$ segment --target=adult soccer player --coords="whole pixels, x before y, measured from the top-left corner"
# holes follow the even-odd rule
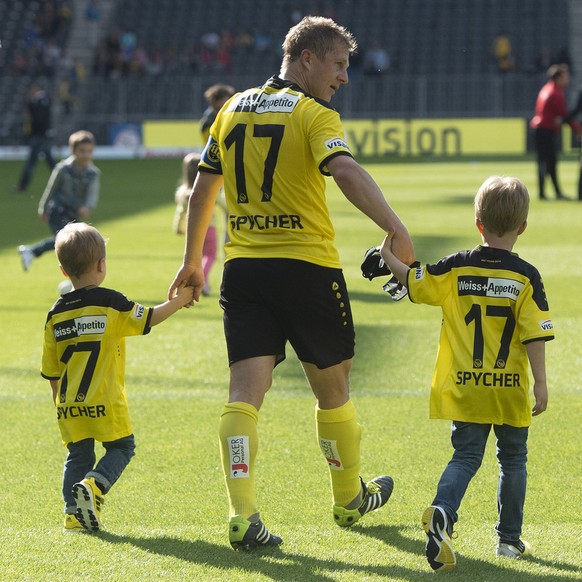
[[[283,44],[284,54],[280,74],[269,79],[263,86],[235,94],[218,113],[202,157],[189,205],[184,261],[169,289],[170,298],[184,281],[195,287],[194,298],[198,300],[204,281],[201,258],[204,239],[219,189],[224,182],[229,218],[224,271],[220,298],[230,367],[229,399],[220,418],[219,434],[222,462],[230,504],[229,538],[234,550],[280,544],[281,538],[269,532],[261,520],[255,492],[255,462],[258,446],[257,422],[263,400],[271,385],[274,367],[284,359],[287,340],[294,347],[316,399],[317,440],[329,466],[333,496],[333,516],[338,526],[351,526],[369,511],[383,506],[392,494],[393,480],[383,475],[365,483],[360,477],[360,428],[349,392],[349,375],[354,353],[354,328],[348,295],[325,197],[325,176],[332,176],[344,195],[385,232],[394,231],[394,253],[407,264],[414,262],[414,251],[407,229],[386,201],[375,180],[354,160],[346,142],[339,115],[328,103],[348,78],[349,59],[357,44],[351,33],[326,17],[306,17],[288,31]]]
[[[550,66],[547,73],[548,81],[541,89],[536,99],[535,114],[529,124],[534,130],[534,138],[537,157],[539,199],[546,200],[545,183],[546,175],[550,176],[556,195],[556,199],[566,199],[560,188],[557,175],[557,168],[560,131],[563,123],[568,123],[579,139],[581,128],[577,121],[569,116],[564,91],[568,87],[570,80],[570,75],[568,66],[564,64]]]

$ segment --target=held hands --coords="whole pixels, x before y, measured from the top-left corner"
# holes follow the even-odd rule
[[[186,307],[189,308],[193,304],[194,294],[194,287],[185,285],[180,285],[176,291],[175,297],[178,300],[182,307]]]
[[[191,294],[188,301],[183,306],[188,308],[198,301],[200,297],[204,283],[204,274],[201,266],[196,266],[188,264],[183,264],[181,268],[178,272],[168,291],[168,300],[172,300],[175,296],[179,295],[181,288],[186,288],[191,290]]]
[[[396,232],[391,230],[385,238],[381,246],[371,248],[366,251],[361,268],[363,276],[371,280],[376,277],[394,274],[381,288],[388,293],[394,301],[399,301],[407,295],[407,288],[400,282],[406,280],[406,275],[409,268],[419,266],[419,263],[410,261],[410,267],[406,264],[399,260],[393,251],[392,246]]]

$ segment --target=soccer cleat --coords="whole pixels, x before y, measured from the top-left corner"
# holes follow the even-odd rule
[[[335,522],[341,527],[348,527],[354,524],[367,513],[378,509],[384,505],[389,499],[392,493],[394,485],[392,477],[387,476],[379,476],[364,484],[363,480],[360,478],[363,494],[361,503],[359,507],[354,509],[348,509],[344,507],[335,505],[333,507],[333,514]]]
[[[18,246],[18,251],[20,256],[23,269],[26,272],[29,268],[35,256],[28,246],[23,245]]]
[[[452,526],[444,510],[438,506],[429,506],[424,512],[422,516],[422,524],[427,537],[425,552],[429,564],[433,570],[442,572],[453,571],[456,565],[456,557],[451,544]]]
[[[75,514],[65,514],[64,523],[64,531],[67,533],[76,533],[83,532],[87,531],[77,518]]]
[[[229,538],[231,546],[235,550],[249,550],[256,547],[265,546],[276,546],[282,543],[282,539],[268,531],[264,524],[259,520],[252,522],[239,516],[230,519],[229,526]]]
[[[532,549],[529,543],[520,539],[517,541],[500,540],[496,552],[497,557],[508,557],[518,559],[532,554]]]
[[[99,523],[101,508],[104,502],[102,494],[95,482],[94,478],[84,478],[82,481],[73,485],[72,492],[77,504],[77,509],[76,516],[78,520],[84,528],[90,531],[95,531],[99,530]]]

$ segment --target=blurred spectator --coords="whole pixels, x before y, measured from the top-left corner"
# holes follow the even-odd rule
[[[220,42],[220,36],[217,32],[213,31],[208,31],[201,35],[200,41],[203,48],[207,49],[211,52],[215,52],[218,50]]]
[[[254,38],[252,34],[246,29],[242,29],[238,34],[235,39],[234,46],[236,50],[241,50],[244,52],[248,52],[254,48]]]
[[[378,40],[374,40],[370,48],[364,53],[363,68],[365,73],[377,75],[385,73],[389,69],[390,61],[387,50],[383,48]]]
[[[64,74],[61,82],[59,86],[59,97],[64,115],[69,115],[72,111],[79,94],[80,85],[84,79],[85,75],[85,69],[79,59],[68,59],[63,63],[64,67]]]
[[[507,33],[503,32],[494,38],[492,51],[496,64],[498,73],[507,73],[515,70],[515,61],[512,52],[512,48],[510,39]]]
[[[99,33],[100,23],[102,17],[102,13],[100,4],[100,0],[89,0],[86,7],[85,16],[88,24],[89,32],[89,43],[91,47],[95,47],[97,45]]]
[[[173,46],[169,46],[166,50],[164,57],[164,72],[171,73],[176,73],[179,68],[179,60],[177,54],[176,48]]]
[[[43,0],[37,9],[33,12],[32,19],[24,30],[25,45],[21,50],[15,53],[9,66],[10,73],[17,76],[45,76],[50,77],[54,76],[70,26],[72,17],[72,11],[70,5],[63,0]]]
[[[53,77],[55,73],[61,57],[62,52],[60,47],[57,44],[55,38],[48,38],[43,48],[42,57],[41,74],[48,77]]]
[[[155,47],[150,51],[148,62],[146,66],[146,71],[148,75],[156,76],[162,74],[164,70],[164,63],[163,56],[159,48]]]
[[[198,53],[196,51],[193,45],[189,44],[186,48],[184,58],[185,63],[187,72],[194,73],[198,71],[199,61]]]
[[[254,35],[254,45],[255,49],[259,52],[265,52],[271,49],[272,43],[272,38],[268,34],[263,31],[256,31]]]
[[[149,59],[148,55],[146,51],[142,46],[138,44],[133,52],[131,59],[129,62],[129,74],[133,76],[142,76],[147,73],[147,68],[149,63]]]
[[[131,71],[131,65],[134,58],[134,53],[137,46],[137,34],[132,30],[126,27],[119,36],[119,58],[121,62],[121,70],[123,75],[128,75]]]
[[[552,57],[551,50],[547,47],[543,47],[534,62],[532,72],[537,73],[546,72],[553,62]]]
[[[231,57],[230,48],[225,44],[221,44],[216,54],[215,61],[215,70],[222,73],[231,73],[232,69],[232,61]]]
[[[25,192],[32,177],[33,171],[41,152],[47,164],[52,171],[56,164],[51,152],[52,142],[51,105],[49,97],[37,83],[33,83],[29,88],[25,108],[26,125],[30,150],[18,185],[12,188],[12,192]]]

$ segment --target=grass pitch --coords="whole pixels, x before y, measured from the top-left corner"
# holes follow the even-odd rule
[[[428,395],[440,324],[439,309],[391,301],[380,289],[382,282],[363,280],[358,269],[364,250],[382,240],[380,230],[348,204],[330,179],[328,196],[352,301],[357,335],[357,352],[352,373],[352,394],[363,430],[362,473],[366,479],[386,472],[395,478],[395,492],[386,507],[345,531],[333,524],[327,470],[315,440],[314,401],[293,352],[275,372],[274,384],[261,411],[257,486],[263,520],[285,542],[279,551],[233,553],[227,539],[227,504],[217,445],[218,418],[226,398],[228,373],[217,294],[221,271],[218,263],[211,276],[213,295],[155,328],[149,336],[129,339],[126,382],[138,448],[135,458],[107,498],[103,516],[105,531],[96,535],[62,534],[61,468],[66,455],[60,440],[48,383],[39,376],[43,326],[61,277],[52,253],[34,262],[29,273],[23,273],[15,246],[48,236],[48,228],[36,218],[36,208],[49,172],[38,166],[28,195],[12,195],[6,189],[16,181],[22,163],[0,162],[0,257],[2,261],[0,359],[0,579],[5,580],[316,580],[427,580],[434,575],[426,562],[420,516],[433,497],[438,479],[451,454],[448,422],[428,420]],[[582,578],[581,507],[582,456],[579,438],[582,351],[580,347],[582,268],[582,203],[538,202],[532,160],[500,162],[412,163],[368,166],[390,201],[410,229],[420,261],[427,262],[480,242],[473,221],[472,197],[483,180],[491,174],[515,175],[527,182],[532,198],[529,226],[514,250],[538,267],[544,280],[558,338],[546,348],[550,401],[548,411],[534,420],[529,441],[529,480],[523,537],[534,544],[535,559],[519,561],[495,559],[495,537],[497,469],[492,442],[463,502],[454,545],[459,565],[449,577],[456,580],[566,581]],[[108,274],[105,284],[146,305],[162,302],[182,257],[183,239],[171,233],[174,189],[180,174],[180,160],[97,161],[103,172],[101,202],[91,221],[108,239]],[[573,194],[577,181],[577,162],[562,162],[560,172],[565,191]]]

